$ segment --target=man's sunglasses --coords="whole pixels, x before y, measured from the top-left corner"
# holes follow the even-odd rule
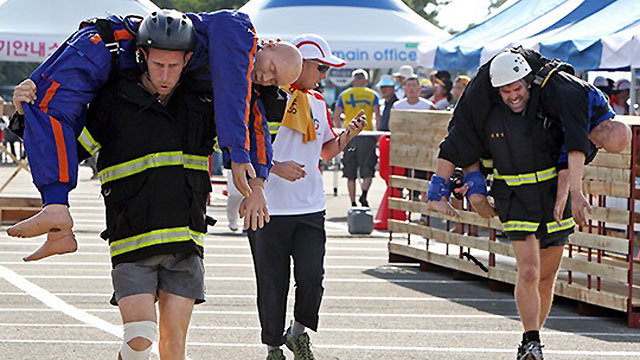
[[[318,71],[322,73],[325,73],[329,70],[330,66],[323,64],[318,64],[317,67]]]

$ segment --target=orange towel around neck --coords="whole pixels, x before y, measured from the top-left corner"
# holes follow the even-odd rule
[[[311,111],[307,93],[292,86],[282,87],[290,96],[282,122],[282,125],[299,132],[303,135],[303,143],[316,140],[316,136],[314,120]]]

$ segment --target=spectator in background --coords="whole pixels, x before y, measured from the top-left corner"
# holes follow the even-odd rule
[[[397,109],[404,110],[410,109],[427,110],[432,108],[433,103],[425,99],[419,97],[420,85],[418,78],[415,75],[406,79],[403,85],[403,90],[406,96],[406,98],[399,100],[393,105],[393,109]]]
[[[406,110],[412,109],[419,110],[428,110],[433,107],[433,103],[423,98],[419,97],[420,85],[418,78],[415,76],[406,79],[403,87],[406,95],[406,99],[399,100],[393,105],[393,109]],[[427,180],[427,174],[425,171],[415,170],[415,178]],[[413,198],[417,200],[419,195],[419,191],[413,191]],[[426,198],[424,194],[422,198]]]
[[[357,206],[355,200],[357,172],[364,181],[361,183],[362,191],[359,201],[363,207],[368,207],[367,193],[372,183],[372,179],[375,173],[375,167],[377,163],[376,146],[377,140],[375,136],[358,136],[349,142],[345,148],[343,155],[343,177],[348,178],[348,192],[352,206]],[[344,91],[340,94],[335,108],[333,121],[334,126],[341,125],[341,115],[344,111],[345,119],[353,119],[363,109],[368,122],[363,130],[373,130],[373,112],[376,116],[376,124],[381,119],[378,94],[367,87],[369,78],[368,73],[361,68],[352,72],[352,87]]]
[[[437,83],[436,79],[444,80],[442,81],[447,80],[451,81],[451,75],[448,71],[442,70],[440,71],[434,71],[430,73],[429,79],[434,86]]]
[[[321,84],[322,84],[322,91],[321,91],[329,108],[333,110],[335,106],[337,95],[337,87],[328,79],[324,79]]]
[[[627,104],[630,94],[630,81],[626,79],[621,79],[616,81],[614,87],[612,95],[610,97],[610,104],[613,109],[617,115],[629,115],[629,105]]]
[[[389,124],[390,112],[393,106],[398,100],[397,95],[396,97],[393,78],[389,75],[382,75],[381,79],[376,85],[379,89],[384,101],[383,106],[384,106],[380,122],[377,125],[378,130],[385,131],[389,131]]]
[[[450,108],[456,107],[455,106],[464,91],[464,90],[470,81],[470,77],[463,75],[457,77],[453,84],[453,86],[451,91],[452,99],[450,106]]]
[[[428,99],[434,104],[432,108],[434,110],[444,110],[448,108],[453,100],[452,93],[451,95],[452,85],[453,85],[450,79],[442,79],[436,76],[434,79],[434,91],[432,97]]]
[[[607,79],[602,76],[597,76],[594,80],[593,85],[600,90],[609,98],[611,97],[613,88],[613,82],[611,79]]]
[[[404,65],[399,68],[399,72],[393,73],[396,81],[396,86],[395,90],[397,99],[403,99],[406,95],[403,88],[405,80],[412,77],[418,77],[414,72],[413,68],[409,65]]]
[[[428,99],[433,95],[433,86],[430,80],[425,78],[426,79],[421,79],[420,82],[421,86],[419,95],[421,98]]]

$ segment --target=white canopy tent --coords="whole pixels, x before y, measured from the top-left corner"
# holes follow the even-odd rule
[[[149,0],[0,0],[0,61],[27,62],[42,62],[72,33],[77,30],[80,22],[91,17],[104,16],[110,14],[125,15],[132,14],[145,15],[159,8]]]
[[[252,0],[239,10],[249,14],[260,39],[280,38],[287,41],[302,33],[315,33],[324,37],[331,46],[334,54],[346,60],[348,68],[384,68],[397,67],[404,64],[417,65],[418,43],[439,43],[449,38],[449,34],[430,23],[414,12],[400,0]]]

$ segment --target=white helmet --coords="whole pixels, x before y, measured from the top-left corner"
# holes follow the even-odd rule
[[[514,82],[524,78],[526,76],[532,71],[530,66],[522,55],[510,51],[506,51],[497,55],[491,62],[489,72],[492,86],[497,88]]]

